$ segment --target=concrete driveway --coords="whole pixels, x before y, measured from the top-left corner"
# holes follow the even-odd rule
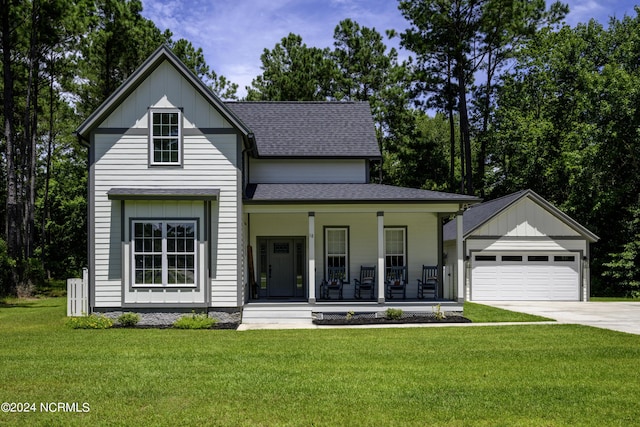
[[[640,302],[515,302],[497,301],[495,302],[479,302],[479,303],[508,310],[542,316],[553,319],[560,323],[585,325],[640,335]]]

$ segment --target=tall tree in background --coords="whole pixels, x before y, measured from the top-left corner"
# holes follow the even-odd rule
[[[168,44],[176,56],[200,79],[217,95],[221,98],[229,100],[234,99],[238,99],[237,93],[238,85],[229,81],[225,76],[219,75],[207,65],[202,48],[195,48],[190,41],[184,39],[180,39],[175,42],[169,39]],[[171,32],[165,31],[165,35],[171,36]]]
[[[482,11],[482,2],[473,0],[409,0],[400,2],[399,7],[404,17],[410,22],[411,26],[401,34],[401,45],[417,54],[418,66],[430,74],[436,69],[447,70],[451,63],[451,75],[456,81],[457,104],[460,128],[462,165],[464,165],[464,186],[466,194],[473,194],[471,139],[471,134],[467,101],[467,93],[473,80],[473,73],[475,72],[474,49],[479,40]]]
[[[568,6],[557,1],[551,4],[547,11],[544,0],[494,0],[486,3],[480,28],[482,44],[478,61],[479,69],[484,72],[484,79],[476,89],[474,95],[475,115],[478,122],[476,126],[479,151],[477,157],[477,182],[482,198],[485,193],[485,168],[487,157],[488,132],[494,106],[494,94],[501,71],[506,64],[511,63],[518,50],[542,28],[557,24],[568,14]]]
[[[544,23],[558,21],[566,12],[566,7],[556,2],[547,13],[544,0],[527,1],[523,0],[404,0],[398,5],[404,17],[409,20],[411,27],[401,33],[401,45],[417,54],[418,66],[422,73],[423,83],[421,87],[429,97],[433,91],[439,92],[439,97],[449,110],[454,103],[450,94],[455,93],[461,140],[461,163],[463,167],[464,191],[468,194],[474,194],[474,184],[472,164],[472,129],[470,119],[470,92],[473,86],[475,73],[483,67],[487,72],[487,80],[484,92],[485,101],[480,103],[483,108],[483,128],[488,128],[492,90],[492,80],[498,67],[509,57],[506,53],[524,37]],[[484,174],[486,143],[482,142],[477,174]]]
[[[153,22],[141,16],[142,6],[141,0],[96,0],[91,8],[86,11],[90,21],[88,31],[79,46],[77,58],[79,75],[78,86],[72,90],[80,98],[76,106],[81,117],[86,117],[114,92],[125,79],[156,49],[171,38],[169,32],[162,33]]]
[[[260,100],[279,101],[313,101],[326,100],[331,94],[332,83],[336,73],[335,64],[327,58],[328,50],[310,47],[303,43],[301,36],[291,33],[283,39],[271,50],[264,49],[261,59],[263,73],[253,80],[251,87],[247,87],[247,100],[256,101]]]
[[[382,35],[373,28],[364,27],[349,18],[340,22],[334,30],[334,48],[329,55],[337,65],[338,71],[332,91],[332,96],[339,100],[348,100],[369,101],[388,85],[389,71],[397,60],[397,52],[392,48],[387,54],[387,46],[383,43]]]
[[[380,182],[399,183],[409,171],[399,166],[397,155],[400,149],[412,140],[415,127],[415,118],[410,107],[411,97],[409,89],[411,85],[411,76],[406,63],[399,63],[397,51],[393,48],[388,49],[381,34],[374,28],[364,27],[349,18],[340,22],[334,29],[334,49],[329,52],[329,59],[335,63],[337,70],[332,90],[332,98],[337,100],[366,101],[370,104],[376,127],[377,138],[383,158],[383,165],[376,165]]]
[[[44,134],[40,113],[42,109],[40,102],[43,97],[43,78],[48,70],[44,65],[54,52],[58,50],[80,30],[76,4],[69,5],[61,1],[47,1],[34,0],[25,2],[3,2],[1,24],[3,60],[3,89],[4,97],[3,114],[5,122],[4,146],[3,157],[6,164],[6,189],[5,234],[7,241],[7,257],[12,260],[12,273],[4,285],[4,291],[11,294],[29,294],[33,286],[33,271],[39,269],[33,260],[36,250],[36,210],[37,180],[40,155],[38,145]]]
[[[221,96],[233,99],[237,86],[210,70],[204,61],[201,48],[196,50],[187,40],[172,41],[170,31],[162,32],[150,21],[141,16],[142,5],[139,0],[30,0],[26,1],[0,0],[0,47],[2,51],[2,100],[1,113],[4,126],[0,144],[0,173],[3,183],[0,193],[0,215],[3,225],[0,235],[0,294],[28,295],[36,282],[46,277],[63,278],[78,274],[86,260],[86,160],[72,135],[79,122],[99,105],[162,43],[169,43],[185,63]]]
[[[503,77],[504,83],[498,94],[495,128],[491,130],[491,162],[490,187],[494,196],[529,187],[540,193],[603,238],[592,250],[593,289],[600,293],[630,292],[640,280],[640,267],[632,262],[637,258],[637,206],[640,195],[640,120],[639,107],[640,67],[636,59],[639,49],[640,17],[611,20],[608,30],[594,21],[573,28],[565,27],[558,32],[546,31],[539,33],[518,56],[518,65],[512,73]]]

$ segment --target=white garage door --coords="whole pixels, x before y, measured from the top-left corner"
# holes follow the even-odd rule
[[[578,301],[580,297],[580,282],[579,255],[575,253],[563,253],[479,252],[472,255],[471,299],[477,301],[541,301],[545,300],[570,301]]]

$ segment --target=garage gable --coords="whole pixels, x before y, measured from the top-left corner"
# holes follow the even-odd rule
[[[570,236],[579,237],[580,233],[539,204],[528,197],[524,197],[511,205],[506,209],[492,218],[473,232],[471,235],[476,236],[525,237]]]

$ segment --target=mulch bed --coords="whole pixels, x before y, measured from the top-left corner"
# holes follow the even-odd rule
[[[423,313],[417,314],[404,313],[400,319],[390,319],[379,313],[355,313],[351,315],[347,313],[322,313],[319,317],[314,319],[313,323],[317,325],[359,325],[382,324],[408,324],[431,323],[472,323],[470,320],[457,313],[445,313],[445,318],[439,319],[433,314],[427,314]]]

